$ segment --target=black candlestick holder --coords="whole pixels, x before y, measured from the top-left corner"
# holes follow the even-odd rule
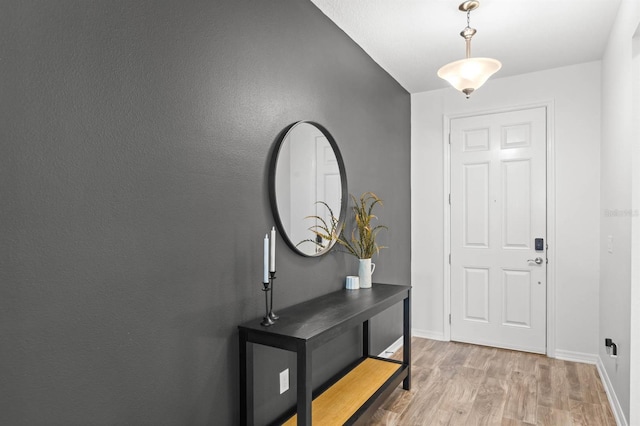
[[[261,323],[262,326],[270,326],[274,324],[274,322],[270,317],[269,298],[270,284],[268,281],[267,283],[263,283],[263,287],[262,291],[264,292],[265,296],[265,315]]]
[[[273,310],[273,304],[274,282],[275,278],[276,280],[275,271],[269,273],[270,278],[271,290],[270,288],[271,293],[270,310],[269,308],[268,316],[272,321],[276,321],[279,317]]]

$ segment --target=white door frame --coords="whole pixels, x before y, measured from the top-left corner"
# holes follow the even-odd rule
[[[443,304],[443,333],[445,341],[451,340],[451,328],[450,319],[451,307],[450,292],[451,288],[449,255],[451,251],[450,233],[451,229],[449,196],[451,188],[450,175],[451,168],[450,164],[451,160],[449,138],[451,120],[467,117],[542,107],[546,108],[546,144],[547,210],[546,214],[547,224],[547,243],[549,248],[546,253],[548,261],[547,268],[547,307],[546,354],[550,357],[555,357],[556,345],[556,329],[555,325],[556,311],[556,268],[555,207],[555,154],[554,131],[554,104],[551,100],[542,102],[488,110],[481,110],[457,114],[444,114],[443,119],[443,160],[444,180],[443,203],[444,208],[443,215],[444,220],[443,233],[444,248],[443,255],[443,275],[444,279]]]

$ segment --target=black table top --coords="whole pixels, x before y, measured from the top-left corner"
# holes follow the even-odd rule
[[[250,334],[260,334],[283,338],[308,341],[331,332],[335,328],[355,325],[386,309],[392,305],[408,297],[411,286],[383,284],[373,284],[370,289],[348,290],[344,289],[277,311],[280,318],[273,325],[266,327],[260,324],[261,319],[252,320],[238,326],[240,330],[244,331]]]

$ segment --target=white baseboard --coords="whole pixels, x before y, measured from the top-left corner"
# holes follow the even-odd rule
[[[444,341],[444,337],[442,333],[436,333],[428,331],[420,330],[416,329],[412,329],[412,337],[418,337]],[[378,356],[382,358],[387,358],[390,356],[403,346],[403,336],[401,336],[380,354]]]
[[[599,356],[595,354],[578,352],[564,350],[560,349],[556,349],[555,354],[555,358],[568,361],[591,364],[597,365],[599,360]]]
[[[625,417],[620,404],[608,375],[600,357],[598,355],[596,366],[602,382],[603,384],[611,407],[617,424],[619,426],[628,426],[627,420]]]
[[[449,340],[444,338],[444,334],[441,332],[437,332],[426,330],[417,329],[413,328],[412,331],[412,336],[417,337],[430,339],[434,340],[445,341]]]
[[[401,336],[381,353],[378,356],[381,358],[388,358],[392,355],[399,349],[403,346],[403,336]]]

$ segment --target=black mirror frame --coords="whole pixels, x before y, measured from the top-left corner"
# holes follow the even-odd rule
[[[274,148],[269,167],[268,184],[269,198],[272,211],[274,217],[279,231],[282,237],[290,248],[296,253],[305,257],[318,257],[328,253],[335,244],[336,240],[332,240],[324,250],[318,253],[310,254],[301,251],[291,239],[285,229],[281,219],[277,204],[276,183],[276,170],[281,147],[288,134],[295,126],[306,123],[314,126],[325,136],[333,150],[337,160],[341,182],[341,201],[340,212],[338,218],[338,229],[342,229],[345,223],[348,200],[348,195],[346,169],[342,155],[335,140],[325,127],[313,121],[302,120],[293,123],[285,128],[279,135]]]

